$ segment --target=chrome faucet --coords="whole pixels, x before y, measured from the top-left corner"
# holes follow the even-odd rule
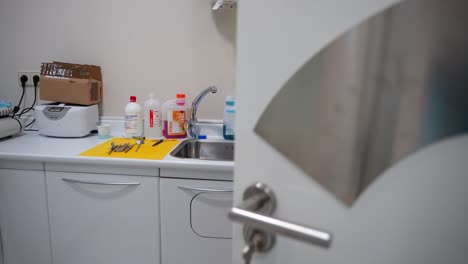
[[[185,124],[186,124],[186,130],[189,136],[193,138],[197,138],[197,133],[195,129],[195,126],[198,122],[197,113],[198,107],[201,101],[209,92],[214,93],[218,92],[217,91],[217,87],[215,86],[210,86],[199,93],[195,98],[192,103],[191,107],[189,111],[189,118]]]

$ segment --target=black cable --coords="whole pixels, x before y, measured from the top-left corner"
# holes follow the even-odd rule
[[[31,106],[32,107],[30,107],[23,109],[19,115],[20,118],[21,116],[21,115],[26,113],[32,110],[34,110],[34,108],[37,98],[37,86],[40,80],[38,75],[34,75],[33,77],[34,91],[34,100]]]
[[[34,107],[32,106],[30,107],[28,107],[22,110],[18,116],[19,117],[21,117],[21,115],[25,114],[31,111],[31,110],[34,111],[35,111]]]
[[[20,109],[20,106],[22,101],[25,94],[25,87],[23,87],[23,89],[22,93],[21,98],[17,106],[14,106],[14,108],[12,116],[13,118]]]
[[[36,120],[37,119],[33,119],[30,123],[25,126],[25,128],[26,128],[33,124]]]
[[[34,75],[33,77],[33,81],[34,87],[38,87],[37,86],[40,81],[40,77],[38,75]]]
[[[23,90],[22,93],[20,100],[17,106],[14,107],[14,112],[13,110],[12,118],[15,117],[16,113],[19,111],[20,107],[21,104],[25,94],[26,82],[28,81],[28,77],[26,75],[22,75],[20,78],[21,85]]]
[[[31,110],[34,111],[36,110],[32,107],[28,107],[28,108],[23,109],[18,116],[18,117],[22,117],[20,116],[22,115],[31,111]]]

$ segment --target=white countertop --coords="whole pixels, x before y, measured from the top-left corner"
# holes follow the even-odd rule
[[[86,157],[78,156],[78,154],[103,142],[109,139],[99,139],[96,134],[81,138],[55,138],[39,135],[38,132],[24,132],[21,135],[0,139],[0,160],[14,160],[52,162],[59,162],[80,164],[107,165],[120,165],[149,168],[174,169],[188,169],[208,171],[233,172],[234,162],[224,161],[211,161],[191,159],[181,159],[172,157],[168,154],[163,160],[152,160],[98,157]]]

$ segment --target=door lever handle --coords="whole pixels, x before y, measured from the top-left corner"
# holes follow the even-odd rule
[[[239,222],[271,233],[275,233],[306,242],[325,248],[329,248],[332,241],[332,234],[326,231],[297,224],[273,218],[269,216],[273,213],[276,205],[276,200],[273,192],[269,187],[262,183],[257,183],[247,188],[244,194],[242,206],[232,208],[229,213],[229,218],[233,221]]]

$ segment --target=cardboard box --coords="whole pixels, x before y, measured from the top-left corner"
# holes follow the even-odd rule
[[[102,100],[102,78],[99,66],[71,64],[56,62],[51,63],[43,63],[42,66],[40,80],[40,99],[45,100],[64,103],[84,105],[90,105],[98,103]]]
[[[58,78],[42,75],[40,77],[40,99],[43,100],[66,103],[84,105],[92,105],[101,101],[102,97],[102,82],[97,80],[89,79],[61,78]]]

